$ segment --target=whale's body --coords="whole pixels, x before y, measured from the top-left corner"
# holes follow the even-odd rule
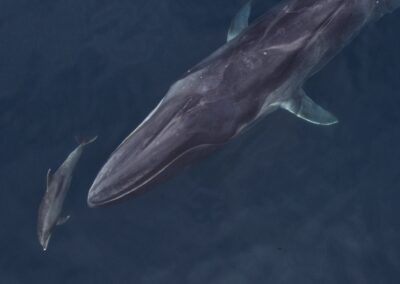
[[[234,23],[228,37],[231,40],[202,62],[191,69],[171,87],[167,94],[156,108],[119,146],[112,154],[97,176],[89,192],[88,201],[89,206],[99,206],[140,191],[151,186],[182,165],[192,161],[233,138],[262,117],[276,109],[283,108],[310,122],[322,125],[329,125],[337,122],[334,116],[317,105],[306,95],[302,88],[305,81],[319,70],[330,60],[370,21],[376,19],[400,6],[400,0],[288,0],[281,3],[254,23],[248,27],[243,27],[243,15],[248,13],[248,7],[238,14]],[[241,25],[244,30],[234,30]]]

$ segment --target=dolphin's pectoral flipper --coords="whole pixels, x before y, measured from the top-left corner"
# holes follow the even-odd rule
[[[66,223],[70,218],[70,215],[65,215],[67,216],[60,217],[57,222],[57,225],[62,225]]]
[[[281,107],[285,109],[299,117],[309,122],[320,125],[330,125],[338,123],[338,119],[332,114],[318,105],[309,97],[308,97],[303,89],[301,89],[298,95],[294,96],[291,100],[281,104]]]
[[[52,177],[51,170],[49,167],[47,174],[47,180],[46,178],[47,188],[48,188],[50,184]]]
[[[249,0],[239,11],[236,15],[232,21],[227,37],[227,42],[228,42],[233,39],[245,29],[248,25],[248,23],[251,11],[252,0]]]

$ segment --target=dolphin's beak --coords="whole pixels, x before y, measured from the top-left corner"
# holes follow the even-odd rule
[[[42,238],[41,244],[44,252],[45,251],[46,251],[48,247],[49,242],[51,235],[50,233],[48,236],[43,239]]]

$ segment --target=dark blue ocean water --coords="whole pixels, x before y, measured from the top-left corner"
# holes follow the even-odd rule
[[[241,4],[241,0],[163,0],[0,0],[0,283],[183,283],[400,283],[400,178],[398,165],[400,158],[400,11],[366,27],[357,39],[324,69],[310,80],[305,87],[310,96],[335,114],[341,120],[338,125],[326,128],[308,124],[283,111],[270,115],[250,131],[199,163],[181,172],[174,178],[141,196],[107,208],[89,209],[86,204],[87,192],[96,174],[109,155],[128,133],[137,126],[162,98],[170,85],[184,72],[224,43],[229,23]],[[73,216],[67,224],[56,228],[47,252],[42,251],[36,236],[37,208],[45,190],[45,177],[48,168],[56,169],[76,145],[73,136],[99,134],[99,140],[87,148],[76,171],[64,209]],[[257,1],[252,18],[259,16],[277,1]]]

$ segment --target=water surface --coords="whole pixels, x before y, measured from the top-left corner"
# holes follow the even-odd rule
[[[174,178],[142,196],[108,208],[90,209],[86,206],[87,192],[96,174],[114,148],[157,104],[171,84],[185,71],[223,44],[231,18],[242,4],[239,0],[163,0],[88,0],[84,1],[56,0],[2,0],[0,4],[0,253],[0,283],[180,283],[400,283],[400,179],[398,163],[400,159],[400,95],[400,12],[388,16],[364,29],[360,36],[323,70],[306,84],[305,89],[312,98],[337,115],[340,120],[338,125],[326,128],[308,124],[283,111],[274,113],[250,131],[200,163],[183,171]],[[45,186],[46,171],[49,167],[55,170],[75,146],[74,136],[98,134],[100,139],[87,149],[77,169],[66,204],[66,211],[73,216],[68,223],[56,229],[46,253],[42,252],[36,236],[36,214]],[[259,16],[277,1],[265,0],[255,6],[254,17]]]

